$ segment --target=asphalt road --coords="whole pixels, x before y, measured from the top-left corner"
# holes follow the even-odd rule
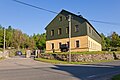
[[[8,59],[1,61],[0,62],[0,80],[105,80],[112,75],[120,72],[120,61],[116,61],[107,63],[96,64],[86,65],[75,65],[71,64],[61,65],[63,64],[55,65],[47,63],[39,62],[40,61],[35,61],[32,59],[28,59],[19,57],[15,57],[13,58]]]

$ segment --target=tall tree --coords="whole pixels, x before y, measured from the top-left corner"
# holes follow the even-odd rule
[[[111,46],[114,47],[119,47],[120,46],[119,42],[120,44],[119,40],[120,41],[119,35],[115,32],[114,31],[111,35]]]
[[[0,24],[0,48],[3,48],[3,28]]]
[[[101,35],[102,43],[101,41],[102,49],[103,50],[107,49],[106,48],[106,42],[105,38],[106,38],[104,34],[102,32]]]
[[[13,41],[13,30],[11,26],[9,26],[6,30],[6,47],[12,47],[13,43],[12,45]]]

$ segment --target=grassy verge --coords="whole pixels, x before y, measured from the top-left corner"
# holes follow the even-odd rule
[[[89,62],[69,62],[65,61],[53,60],[46,59],[40,58],[35,58],[35,60],[45,62],[55,64],[90,64],[97,63],[106,62],[110,62],[110,59],[109,61],[107,60],[108,61],[103,60],[105,61],[101,61]]]
[[[118,75],[113,76],[112,80],[120,80],[120,74]]]
[[[68,64],[66,63],[68,62],[64,61],[52,60],[40,58],[35,58],[35,60],[45,62],[56,64]]]
[[[35,58],[35,60],[45,62],[55,64],[88,64],[84,62],[70,62],[70,63],[66,61],[53,60],[46,59],[40,58]]]

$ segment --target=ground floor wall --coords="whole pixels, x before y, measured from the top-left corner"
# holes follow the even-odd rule
[[[72,37],[71,40],[71,52],[75,52],[88,51],[101,51],[101,44],[97,42],[88,36],[82,36],[78,37]],[[69,38],[66,38],[62,39],[50,40],[46,41],[46,53],[52,53],[54,49],[54,52],[60,52],[60,44],[69,44]]]

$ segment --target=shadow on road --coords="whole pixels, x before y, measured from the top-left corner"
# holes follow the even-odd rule
[[[106,65],[98,64],[94,64],[96,65],[70,65],[72,66],[68,65],[64,66],[66,65],[62,66],[64,65],[56,65],[55,64],[56,68],[51,68],[53,69],[67,72],[71,74],[75,77],[79,78],[81,80],[97,80],[95,79],[108,76],[112,76],[112,75],[120,73],[120,66]]]

